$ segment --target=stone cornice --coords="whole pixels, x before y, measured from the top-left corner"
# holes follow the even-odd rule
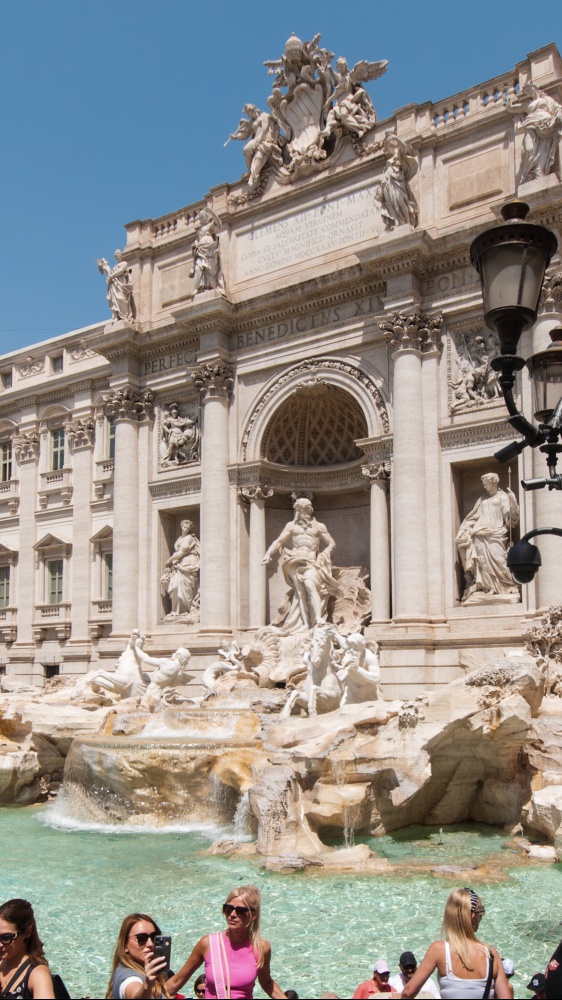
[[[201,493],[201,475],[187,477],[183,477],[179,479],[148,483],[151,496],[153,500],[160,500],[174,497],[197,494]]]
[[[72,504],[58,509],[53,509],[35,512],[35,518],[37,523],[65,520],[73,519],[73,509]]]
[[[240,491],[259,486],[290,494],[294,491],[327,491],[334,492],[343,488],[363,487],[362,460],[339,466],[310,468],[279,466],[264,461],[233,465],[228,468],[230,484]]]
[[[484,423],[473,423],[440,429],[439,438],[443,450],[452,450],[477,445],[492,444],[515,438],[516,433],[506,421],[488,421]]]

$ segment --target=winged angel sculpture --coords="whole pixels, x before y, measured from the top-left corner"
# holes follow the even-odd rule
[[[247,104],[237,129],[228,139],[245,141],[244,152],[249,190],[254,196],[263,190],[268,170],[272,168],[279,183],[290,183],[299,177],[324,169],[342,146],[346,138],[362,138],[377,122],[376,112],[364,84],[383,75],[387,67],[387,61],[370,62],[363,59],[350,69],[346,59],[341,56],[333,67],[334,54],[319,45],[321,35],[317,34],[310,42],[303,42],[293,34],[287,42],[281,58],[263,63],[274,78],[267,111],[260,111],[255,105]]]

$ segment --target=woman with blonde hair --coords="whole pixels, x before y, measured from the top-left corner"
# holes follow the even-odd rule
[[[132,913],[124,918],[120,930],[114,955],[109,984],[105,996],[107,1000],[158,1000],[176,995],[169,992],[163,976],[166,961],[164,957],[153,958],[155,936],[162,934],[160,928],[149,915],[141,913]]]
[[[499,954],[494,948],[480,941],[476,935],[485,910],[479,897],[470,887],[452,891],[446,903],[441,933],[443,939],[432,943],[417,970],[402,991],[402,998],[415,998],[436,968],[442,1000],[487,1000],[492,997],[498,1000],[510,1000],[511,992]]]
[[[42,998],[42,1000],[54,1000],[55,995],[52,979],[41,941],[38,934],[33,908],[27,900],[16,898],[7,901],[0,906],[0,996],[7,998]]]
[[[167,985],[173,994],[179,990],[201,964],[205,963],[206,990],[205,997],[220,1000],[227,998],[234,1000],[252,1000],[256,978],[266,994],[275,1000],[286,1000],[285,994],[272,978],[270,970],[271,950],[269,943],[260,936],[261,892],[256,886],[239,886],[230,892],[222,908],[227,924],[226,930],[202,937],[179,972],[169,980]]]

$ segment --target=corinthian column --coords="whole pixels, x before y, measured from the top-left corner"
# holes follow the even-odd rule
[[[380,324],[393,351],[392,358],[394,363],[393,378],[393,534],[395,595],[394,617],[410,620],[425,619],[428,612],[428,562],[426,508],[426,489],[423,392],[421,359],[424,345],[434,343],[435,331],[441,327],[442,317],[427,317],[414,308],[410,313],[397,313]]]
[[[36,540],[35,506],[37,501],[37,469],[40,447],[40,437],[36,427],[15,435],[12,440],[13,448],[18,467],[16,475],[19,482],[19,527],[20,545],[17,580],[17,595],[10,595],[10,604],[17,606],[17,644],[33,642],[32,625],[37,597],[35,590],[36,580],[34,544]]]
[[[95,424],[91,416],[87,415],[69,420],[65,425],[65,436],[72,454],[73,486],[73,562],[71,602],[72,612],[72,641],[89,641],[88,622],[90,610],[90,535],[91,519],[90,508],[92,473],[92,456],[94,441]]]
[[[137,626],[138,614],[139,528],[138,424],[140,420],[151,417],[153,409],[151,392],[142,393],[129,385],[109,392],[104,398],[106,415],[115,419],[114,509],[112,627],[113,634],[126,635]]]
[[[362,473],[366,480],[365,488],[370,491],[370,562],[371,608],[372,622],[388,621],[390,617],[390,547],[388,498],[390,475],[390,465],[386,463],[362,466]]]
[[[229,400],[233,383],[232,370],[223,364],[203,364],[191,373],[191,378],[201,394],[203,403],[203,415],[201,469],[201,625],[205,628],[229,629],[230,625],[230,516],[229,503],[230,493],[228,472],[229,452],[228,421]]]
[[[265,500],[273,495],[273,490],[265,486],[256,485],[238,489],[239,496],[250,505],[249,575],[249,627],[255,629],[266,625],[266,567],[263,563],[266,547]]]

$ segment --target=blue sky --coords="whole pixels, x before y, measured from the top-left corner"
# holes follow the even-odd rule
[[[1,207],[0,354],[104,319],[108,314],[103,281],[94,260],[125,244],[124,223],[139,218],[156,217],[200,199],[215,184],[236,179],[243,173],[242,143],[223,144],[248,100],[264,107],[271,85],[262,60],[278,57],[292,30],[305,40],[322,31],[323,44],[352,63],[361,58],[390,60],[386,75],[369,86],[380,119],[411,102],[437,101],[508,70],[533,50],[562,39],[562,8],[558,0],[535,7],[521,0],[499,5],[486,0],[420,2],[416,0],[355,0],[351,3],[314,0],[282,0],[277,2],[166,0],[4,0],[0,6],[1,142]]]

